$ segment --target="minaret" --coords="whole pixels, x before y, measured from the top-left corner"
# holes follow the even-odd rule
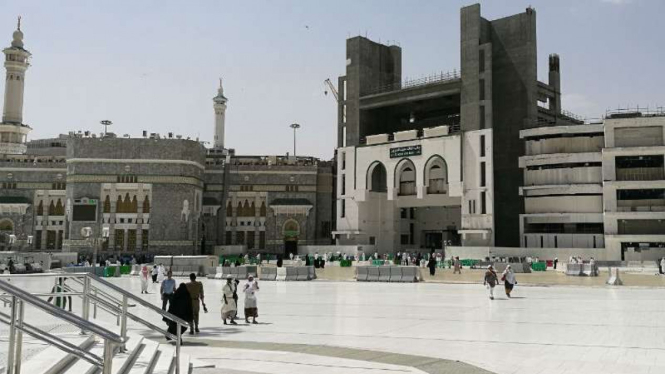
[[[216,149],[223,149],[224,147],[225,114],[227,108],[226,104],[228,100],[223,93],[222,79],[220,77],[218,92],[217,96],[213,98],[215,114],[215,124],[214,147]]]
[[[23,39],[23,34],[20,28],[21,19],[19,16],[18,21],[17,30],[13,34],[13,40],[10,47],[4,49],[5,58],[6,78],[3,115],[2,120],[2,126],[0,126],[0,153],[9,154],[18,154],[26,152],[26,138],[31,128],[23,123],[23,106],[25,73],[29,65],[28,59],[32,55],[24,48]]]

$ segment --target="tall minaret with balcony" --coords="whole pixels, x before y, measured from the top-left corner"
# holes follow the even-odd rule
[[[20,154],[26,152],[26,138],[31,128],[22,122],[24,91],[25,73],[29,66],[29,62],[30,52],[24,49],[23,34],[20,28],[21,20],[19,16],[17,28],[13,34],[13,40],[10,47],[4,49],[5,59],[6,77],[4,103],[2,122],[0,125],[0,154]]]
[[[227,104],[228,99],[224,96],[223,91],[222,81],[220,77],[218,92],[217,96],[213,98],[215,114],[215,124],[214,147],[216,149],[223,149],[224,147],[225,116],[225,114],[227,107],[226,102]]]

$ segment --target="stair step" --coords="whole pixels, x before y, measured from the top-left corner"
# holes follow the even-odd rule
[[[140,354],[137,358],[132,366],[124,374],[149,374],[151,369],[159,358],[157,354],[159,345],[157,342],[146,339],[144,339],[142,345],[143,343],[143,348]]]
[[[21,371],[25,373],[36,374],[57,374],[79,359],[75,356],[67,353],[54,346],[50,346],[38,354],[26,361],[22,363]],[[67,339],[82,350],[89,350],[95,343],[95,337],[91,335]]]
[[[71,366],[65,370],[63,370],[64,373],[81,374],[95,374],[101,371],[98,367],[84,360],[78,359],[76,361],[72,362]],[[103,358],[104,348],[104,343],[99,341],[98,341],[88,349],[89,352]]]
[[[180,374],[190,374],[192,370],[191,369],[190,359],[189,355],[183,355],[181,352],[180,359]],[[177,373],[176,372],[174,368],[173,374]]]
[[[129,335],[130,339],[125,344],[126,351],[117,353],[114,356],[112,362],[112,374],[123,374],[129,371],[145,345],[142,343],[145,339],[141,336],[135,335]]]
[[[157,349],[157,355],[155,364],[149,374],[170,374],[173,368],[174,356],[173,357],[175,348],[169,345],[160,344]]]

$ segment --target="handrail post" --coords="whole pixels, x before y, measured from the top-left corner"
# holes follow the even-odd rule
[[[90,301],[89,297],[90,289],[90,281],[89,277],[85,274],[83,281],[84,282],[83,287],[83,299],[82,314],[82,318],[86,320],[87,321],[89,321],[89,307]]]
[[[113,347],[113,344],[107,339],[105,339],[104,343],[103,366],[102,374],[111,374],[112,372]]]
[[[174,321],[173,323],[174,323],[177,329],[176,338],[177,336],[176,344],[175,359],[176,363],[175,374],[180,374],[180,358],[181,336],[181,328],[182,326],[178,323]]]
[[[14,374],[15,345],[16,318],[17,310],[17,297],[12,295],[11,310],[11,317],[9,333],[9,343],[7,361],[7,374]]]
[[[97,319],[97,301],[95,301],[93,305],[93,318],[96,319]],[[97,289],[96,287],[94,290],[94,294],[96,298],[98,293]]]
[[[22,345],[23,331],[22,331],[24,316],[24,302],[19,300],[18,307],[18,319],[17,324],[18,328],[16,334],[17,334],[15,344],[16,347],[15,352],[16,361],[15,359],[15,374],[20,374],[21,370],[22,356]]]
[[[121,323],[120,330],[121,328],[120,335],[121,337],[126,340],[127,336],[127,317],[128,299],[127,295],[123,295],[122,302],[122,310]]]

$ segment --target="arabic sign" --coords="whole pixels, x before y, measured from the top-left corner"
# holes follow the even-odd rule
[[[415,145],[413,146],[408,146],[393,148],[390,149],[390,158],[398,158],[421,155],[422,153],[421,145]]]

